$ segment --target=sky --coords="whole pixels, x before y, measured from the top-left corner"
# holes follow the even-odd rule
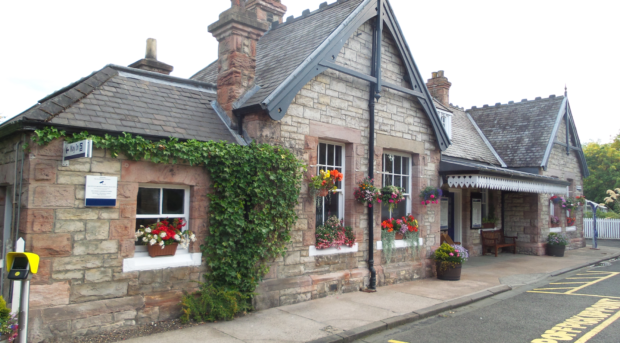
[[[618,43],[620,1],[530,0],[511,1],[457,0],[428,1],[408,0],[390,0],[416,63],[424,79],[428,79],[433,71],[443,70],[451,83],[450,102],[466,109],[472,107],[563,94],[566,84],[574,118],[582,143],[592,141],[607,142],[620,133],[620,111],[615,102],[620,74],[620,47]],[[230,7],[230,0],[123,0],[92,1],[62,0],[0,1],[0,115],[9,118],[36,104],[38,100],[108,64],[128,65],[144,57],[146,38],[158,39],[158,59],[175,67],[172,76],[188,78],[217,58],[217,42],[207,30],[208,25],[216,21],[220,13]],[[324,0],[281,0],[288,8],[287,15],[299,16],[304,9],[316,10]]]

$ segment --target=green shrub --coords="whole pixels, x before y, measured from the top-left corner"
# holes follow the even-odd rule
[[[200,283],[200,290],[192,294],[186,294],[182,300],[182,313],[181,322],[186,323],[191,321],[202,322],[212,322],[222,320],[232,320],[236,314],[246,311],[251,309],[251,295],[246,295],[236,291],[219,288],[204,283]]]
[[[616,213],[612,211],[604,212],[603,212],[599,210],[597,212],[597,218],[600,219],[620,219],[620,214]],[[593,213],[591,212],[584,212],[584,218],[593,218]]]

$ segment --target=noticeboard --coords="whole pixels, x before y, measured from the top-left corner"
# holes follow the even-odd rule
[[[117,199],[117,184],[118,180],[117,177],[99,176],[90,176],[86,176],[85,203],[85,207],[115,207]]]

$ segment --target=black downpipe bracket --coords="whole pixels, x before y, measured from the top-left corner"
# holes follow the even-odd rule
[[[368,174],[369,178],[374,179],[375,132],[375,102],[378,102],[381,96],[381,52],[382,30],[383,25],[382,10],[383,5],[381,0],[377,1],[377,14],[373,37],[373,52],[372,75],[377,78],[377,83],[371,83],[369,97],[369,144],[368,167]],[[368,266],[370,273],[370,277],[368,289],[372,291],[376,290],[376,271],[374,267],[374,209],[368,211]]]

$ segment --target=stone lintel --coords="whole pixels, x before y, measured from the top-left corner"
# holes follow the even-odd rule
[[[395,150],[406,152],[410,152],[420,154],[424,154],[425,148],[424,142],[419,141],[415,141],[408,139],[386,135],[380,134],[376,134],[376,144],[384,149]]]
[[[361,144],[361,130],[331,124],[314,121],[310,121],[310,136],[318,137],[320,139],[325,139],[347,143]]]

